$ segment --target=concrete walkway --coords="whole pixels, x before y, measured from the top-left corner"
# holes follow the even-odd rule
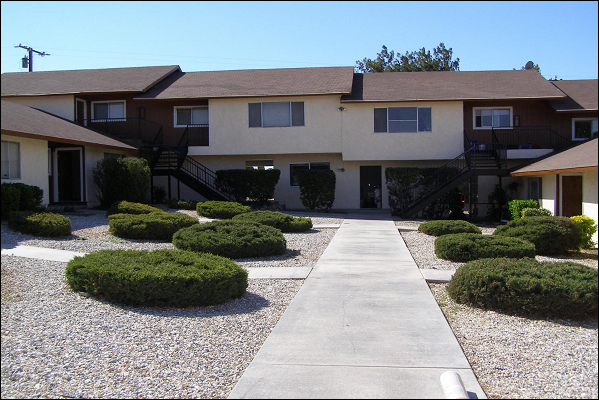
[[[440,376],[450,370],[459,373],[470,398],[486,398],[461,348],[391,218],[380,214],[374,214],[367,217],[347,217],[299,291],[231,393],[229,398],[445,398]]]

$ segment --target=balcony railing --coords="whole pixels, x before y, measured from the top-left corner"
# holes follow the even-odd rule
[[[473,130],[468,133],[469,140],[476,143],[499,143],[507,146],[508,149],[526,149],[528,148],[561,150],[573,144],[570,140],[560,135],[549,127],[542,126],[540,127],[515,127],[508,129]]]
[[[85,121],[85,126],[111,137],[124,140],[138,140],[143,144],[149,145],[156,144],[161,144],[162,125],[142,118],[133,117],[130,118],[89,119]]]

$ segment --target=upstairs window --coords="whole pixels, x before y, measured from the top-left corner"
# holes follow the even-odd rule
[[[109,102],[92,102],[92,119],[95,120],[118,119],[125,119],[125,101],[111,101]]]
[[[249,127],[290,127],[305,126],[305,121],[304,102],[267,102],[263,103],[248,103],[249,121]]]
[[[374,132],[379,133],[403,133],[428,132],[432,132],[432,111],[431,107],[392,107],[388,108],[374,108]]]
[[[473,124],[474,129],[510,128],[513,126],[512,119],[512,108],[475,108],[473,114],[474,119]]]
[[[208,106],[201,106],[199,107],[174,107],[174,127],[185,127],[188,125],[209,125],[208,112]]]
[[[597,137],[598,127],[598,119],[577,119],[572,120],[572,127],[573,131],[572,136],[573,140],[583,140],[591,138]]]
[[[1,143],[1,176],[2,179],[20,179],[20,144],[17,142],[11,142],[2,140]]]

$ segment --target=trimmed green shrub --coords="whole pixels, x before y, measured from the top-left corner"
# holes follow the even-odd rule
[[[176,248],[199,252],[206,252],[230,258],[238,258],[259,257],[284,254],[286,250],[286,241],[280,230],[273,227],[251,222],[225,221],[215,221],[197,225],[182,229],[174,234],[172,243]]]
[[[522,216],[522,210],[529,208],[539,208],[539,203],[535,200],[509,200],[508,203],[508,207],[510,214],[512,220],[519,220]]]
[[[565,217],[542,217],[528,217],[509,222],[505,225],[500,226],[494,231],[494,236],[499,236],[519,238],[530,242],[534,244],[538,255],[556,255],[563,254],[570,250],[577,250],[580,243],[580,226],[574,221]]]
[[[531,258],[516,259],[504,258],[494,258],[472,261],[459,268],[448,285],[448,294],[455,302],[527,317],[554,318],[564,318],[580,320],[597,319],[598,303],[598,275],[596,269],[570,262],[539,262]]]
[[[581,230],[580,232],[581,240],[579,248],[589,249],[595,247],[597,244],[593,242],[592,238],[596,231],[597,232],[598,227],[593,219],[585,216],[573,216],[569,218],[573,220],[580,226]]]
[[[532,243],[516,238],[466,233],[459,233],[457,234],[449,234],[438,237],[435,241],[435,253],[437,257],[453,261],[464,262],[483,258],[506,257],[510,258],[535,257],[535,247]]]
[[[332,208],[335,198],[335,193],[336,177],[334,171],[330,170],[325,170],[312,169],[308,170],[299,170],[295,172],[297,178],[299,183],[300,193],[300,198],[303,205],[309,210],[320,209],[328,209]]]
[[[18,182],[14,183],[5,183],[7,182],[1,184],[2,211],[2,219],[7,218],[11,212],[18,211],[40,211],[43,195],[43,190],[39,187]]]
[[[154,251],[114,250],[104,250],[88,254],[82,257],[76,257],[67,264],[65,275],[69,287],[76,291],[85,292],[114,303],[141,306],[160,306],[177,307],[204,306],[223,303],[231,299],[243,296],[247,287],[247,271],[231,260],[214,255],[167,249]]]
[[[245,202],[246,200],[255,201],[260,204],[264,204],[270,199],[274,197],[274,191],[280,177],[280,170],[274,169],[262,169],[258,170],[252,169],[231,169],[227,170],[220,170],[216,171],[217,179],[215,183],[218,189],[232,194],[237,202]]]
[[[553,214],[550,210],[542,208],[524,208],[521,212],[521,218],[536,216],[553,216]]]
[[[462,233],[467,233],[482,234],[482,230],[475,225],[466,221],[458,220],[436,220],[424,222],[419,226],[418,231],[432,236],[439,236],[447,234]]]
[[[146,214],[158,212],[163,212],[159,208],[145,204],[138,203],[125,201],[115,202],[107,211],[106,214],[107,217],[114,214]]]
[[[197,203],[196,210],[199,215],[209,218],[230,219],[239,214],[246,213],[251,211],[250,207],[236,202],[220,201],[207,201]]]
[[[184,200],[173,199],[169,199],[167,202],[168,207],[172,209],[197,210],[197,201],[191,200],[188,201]]]
[[[233,221],[255,222],[274,227],[284,232],[303,232],[312,228],[312,222],[310,218],[298,217],[294,217],[290,215],[279,212],[267,211],[256,211],[237,215],[232,218]]]
[[[95,168],[92,170],[93,176],[93,180],[98,192],[97,196],[100,202],[101,207],[107,208],[117,201],[125,200],[132,202],[141,202],[145,200],[150,188],[151,176],[151,171],[147,161],[143,158],[131,157],[124,157],[122,158],[106,158],[98,161]]]
[[[17,231],[35,236],[51,237],[64,236],[70,235],[71,231],[71,223],[69,218],[59,214],[48,212],[20,211],[15,211],[9,217],[9,226],[13,229]]]
[[[122,238],[137,239],[164,240],[171,241],[173,234],[179,230],[199,223],[198,219],[184,214],[176,213],[169,213],[161,211],[147,214],[114,214],[109,216],[109,231],[114,235]]]

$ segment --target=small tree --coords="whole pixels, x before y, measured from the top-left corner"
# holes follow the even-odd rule
[[[374,60],[367,58],[356,61],[355,71],[364,73],[375,72],[404,72],[427,71],[459,71],[459,58],[452,59],[453,52],[451,47],[448,50],[442,42],[437,47],[433,49],[433,55],[423,47],[417,51],[407,52],[403,55],[398,55],[393,51],[389,52],[384,44],[381,51]]]
[[[335,192],[336,178],[335,173],[331,170],[301,170],[295,172],[299,182],[300,190],[300,196],[302,203],[306,208],[311,210],[318,209],[331,209],[335,199]]]
[[[110,158],[99,160],[95,169],[92,170],[94,183],[98,191],[97,195],[102,208],[107,208],[115,202],[124,200],[132,202],[140,202],[144,201],[149,190],[150,186],[151,171],[146,160],[141,158],[131,157],[124,158]]]

